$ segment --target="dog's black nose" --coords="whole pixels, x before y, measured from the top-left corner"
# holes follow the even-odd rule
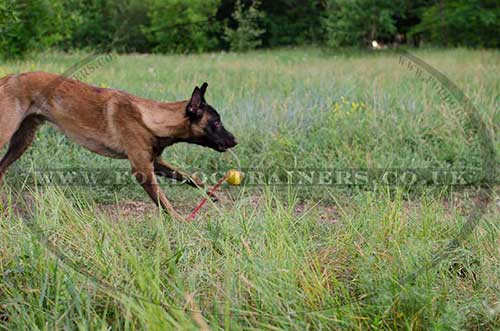
[[[235,147],[238,143],[236,139],[232,139],[231,143],[229,144],[229,148],[231,148]]]

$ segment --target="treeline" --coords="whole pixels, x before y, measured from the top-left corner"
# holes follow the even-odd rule
[[[63,50],[82,49],[100,49],[121,52],[198,52],[220,50],[243,51],[256,48],[311,44],[318,44],[330,47],[368,47],[373,39],[385,45],[395,44],[485,47],[499,47],[500,5],[497,0],[271,0],[264,1],[249,0],[0,0],[0,57],[17,57],[31,51],[58,48]]]

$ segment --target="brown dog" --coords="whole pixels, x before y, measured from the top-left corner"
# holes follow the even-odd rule
[[[205,82],[201,88],[195,87],[190,100],[167,103],[140,98],[119,90],[99,88],[62,76],[41,72],[34,72],[7,76],[0,80],[0,149],[10,140],[9,148],[0,163],[0,182],[7,168],[25,152],[33,140],[37,129],[43,122],[48,121],[53,124],[78,144],[98,154],[114,158],[126,158],[130,161],[134,175],[155,203],[160,205],[174,217],[182,219],[161,190],[155,177],[155,173],[184,182],[192,186],[205,186],[200,180],[187,175],[164,162],[160,157],[164,148],[178,142],[186,142],[200,145],[223,152],[237,144],[234,136],[223,127],[220,117],[216,110],[206,103],[204,96],[207,86]]]

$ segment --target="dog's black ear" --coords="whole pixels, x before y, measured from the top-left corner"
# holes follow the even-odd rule
[[[187,105],[186,109],[186,113],[191,119],[195,119],[200,118],[203,114],[203,110],[201,106],[203,98],[203,94],[199,87],[197,86],[196,86],[193,92],[190,100]]]
[[[205,96],[206,90],[208,86],[209,85],[205,82],[204,82],[201,87],[201,92],[203,97]]]

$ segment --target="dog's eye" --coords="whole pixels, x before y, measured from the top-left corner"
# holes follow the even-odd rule
[[[217,129],[219,129],[221,126],[221,122],[219,121],[215,121],[213,124],[213,126]]]

